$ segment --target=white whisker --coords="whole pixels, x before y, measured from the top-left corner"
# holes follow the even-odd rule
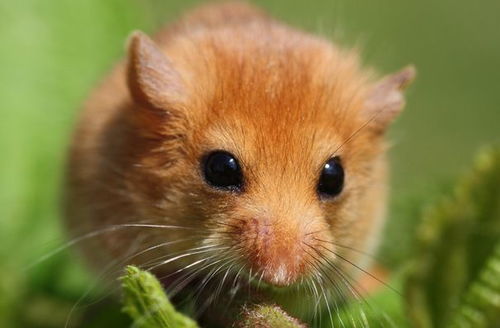
[[[145,224],[132,223],[128,224],[113,225],[97,231],[90,232],[82,236],[76,238],[57,248],[25,267],[24,270],[28,270],[52,257],[70,247],[85,240],[99,236],[108,233],[123,229],[124,228],[143,228],[166,229],[193,229],[191,228],[171,225],[149,224]]]

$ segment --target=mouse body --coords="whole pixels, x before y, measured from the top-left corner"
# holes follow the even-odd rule
[[[242,3],[208,4],[192,11],[151,38],[141,32],[134,32],[128,41],[128,54],[89,96],[79,118],[72,142],[68,164],[65,203],[67,224],[72,237],[94,232],[96,236],[82,243],[82,250],[95,268],[102,269],[111,263],[134,264],[153,271],[174,294],[185,288],[198,291],[212,283],[211,295],[220,296],[250,286],[297,316],[305,319],[314,312],[315,302],[305,299],[331,299],[348,292],[348,282],[354,285],[360,272],[368,263],[362,252],[371,253],[378,243],[385,216],[388,167],[386,157],[385,131],[404,106],[403,90],[414,77],[414,69],[410,67],[380,79],[361,67],[356,51],[343,49],[327,40],[285,25],[252,6]]]

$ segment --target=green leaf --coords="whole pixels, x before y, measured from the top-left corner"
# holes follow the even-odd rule
[[[198,326],[196,322],[177,311],[168,299],[164,292],[163,288],[157,279],[150,273],[139,269],[133,266],[126,267],[126,273],[122,278],[122,285],[124,296],[123,302],[124,304],[123,311],[133,318],[134,322],[133,327],[144,328],[197,328]]]
[[[478,279],[471,285],[465,295],[464,299],[452,321],[450,328],[496,328],[500,322],[500,242],[498,242],[494,253],[488,261],[485,267],[481,272]]]
[[[452,320],[462,301],[464,295],[471,285],[478,279],[489,257],[493,254],[495,245],[500,238],[500,151],[497,147],[482,151],[471,172],[460,181],[451,194],[446,196],[436,205],[427,211],[417,233],[417,253],[413,261],[406,285],[407,311],[414,326],[420,328],[446,327]]]

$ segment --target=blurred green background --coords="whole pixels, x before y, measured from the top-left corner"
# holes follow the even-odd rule
[[[14,322],[22,322],[22,326],[30,326],[30,316],[36,317],[38,312],[49,313],[43,326],[56,327],[67,315],[67,311],[82,294],[88,281],[77,261],[65,254],[27,270],[20,270],[60,244],[65,239],[60,224],[59,204],[61,179],[66,149],[78,109],[91,88],[110,68],[115,60],[123,56],[125,39],[132,30],[139,29],[151,32],[186,9],[195,5],[198,1],[138,0],[34,0],[14,1],[0,0],[0,269],[0,326],[9,327]],[[364,63],[387,74],[412,62],[418,69],[418,78],[408,93],[408,107],[391,131],[393,176],[391,219],[381,253],[388,265],[395,268],[402,263],[410,250],[413,226],[424,201],[438,197],[440,188],[470,163],[472,155],[479,146],[500,141],[500,0],[459,1],[455,0],[387,1],[322,0],[318,1],[261,0],[255,2],[277,17],[289,23],[336,40],[341,44],[361,46]],[[25,295],[30,295],[30,302],[42,305],[26,307]],[[57,300],[45,300],[42,295],[58,295]],[[57,309],[61,318],[48,309]]]

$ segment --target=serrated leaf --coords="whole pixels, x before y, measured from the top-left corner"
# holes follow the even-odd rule
[[[414,326],[418,328],[437,328],[446,327],[453,319],[467,290],[475,282],[489,257],[493,253],[495,245],[500,237],[500,149],[492,148],[484,151],[480,154],[472,171],[459,182],[451,194],[446,196],[436,205],[427,211],[417,233],[418,251],[412,265],[406,284],[407,310]]]
[[[500,242],[498,242],[494,252],[481,272],[478,279],[470,286],[460,306],[449,327],[452,328],[497,328],[500,324]]]

